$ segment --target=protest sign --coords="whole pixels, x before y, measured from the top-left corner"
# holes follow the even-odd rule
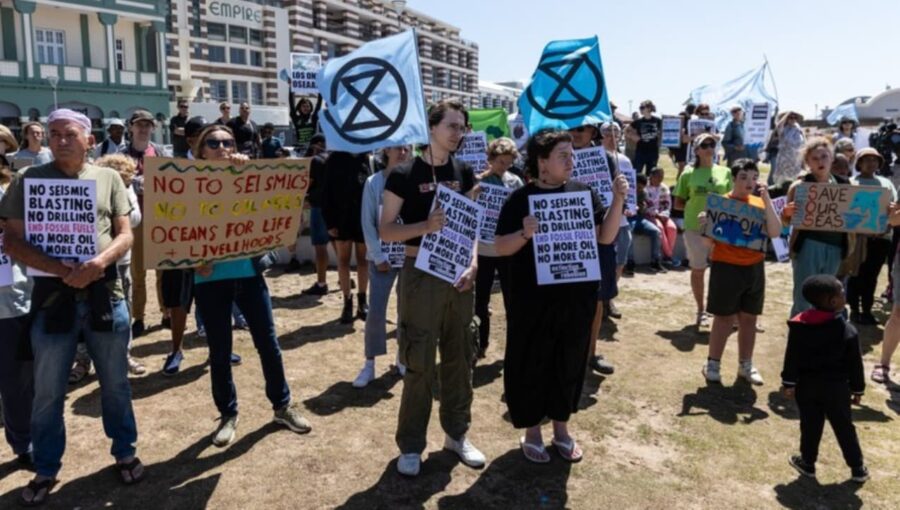
[[[84,262],[96,256],[98,252],[96,227],[95,222],[97,213],[96,194],[96,181],[88,180],[49,179],[27,178],[24,183],[25,191],[25,236],[30,243],[51,257],[72,262]],[[32,276],[54,276],[29,267],[28,274]]]
[[[786,262],[790,260],[789,245],[789,240],[791,229],[791,227],[784,227],[779,237],[772,239],[772,244],[776,257],[779,262]],[[787,203],[787,196],[782,196],[771,200],[776,211],[776,215],[780,218]]]
[[[591,194],[586,191],[534,195],[529,197],[529,211],[538,221],[538,229],[533,238],[534,253],[538,285],[598,281],[601,277]]]
[[[291,53],[291,89],[293,93],[304,95],[314,95],[318,93],[316,77],[318,72],[322,65],[321,54]]]
[[[850,232],[872,234],[884,234],[888,227],[888,207],[892,198],[889,189],[878,186],[857,186],[834,184],[810,183],[801,183],[795,190],[794,200],[796,207],[791,224],[795,228],[803,230],[821,230],[837,232]]]
[[[3,232],[0,228],[0,287],[12,285],[13,281],[12,268],[12,262],[9,256],[4,253],[3,246]]]
[[[474,248],[479,236],[481,218],[484,213],[482,207],[473,201],[443,185],[438,185],[435,196],[436,205],[444,211],[446,220],[444,227],[439,231],[430,233],[423,237],[415,263],[416,268],[454,285],[466,269],[471,265]]]
[[[663,147],[675,148],[679,147],[681,143],[682,118],[678,116],[664,116],[662,119],[662,139],[661,143]]]
[[[463,139],[460,147],[454,155],[455,158],[470,164],[476,174],[478,174],[488,169],[487,152],[487,137],[485,132],[473,132],[465,135]]]
[[[770,131],[772,111],[772,105],[767,102],[762,103],[754,103],[750,109],[745,125],[744,146],[762,146],[766,141]]]
[[[380,245],[382,253],[388,258],[388,262],[392,268],[398,269],[402,267],[405,261],[405,244],[402,242],[387,242],[380,239]],[[383,206],[379,206],[378,213],[379,225],[381,220],[383,210]],[[398,223],[403,223],[398,214],[396,221]]]
[[[636,214],[638,209],[637,198],[637,194],[636,173],[630,161],[626,158],[619,158],[618,162],[619,168],[619,172],[624,175],[628,183],[629,188],[626,197],[626,210],[632,214]]]
[[[734,246],[762,252],[767,251],[766,216],[765,209],[755,207],[746,202],[732,199],[716,194],[709,194],[707,198],[706,219],[703,235],[719,242]]]
[[[717,133],[716,121],[708,119],[692,119],[688,121],[688,133],[692,138],[704,133]]]
[[[575,151],[575,164],[572,173],[572,179],[587,185],[599,195],[605,207],[610,207],[613,198],[612,183],[606,154],[603,147],[591,147]]]
[[[483,183],[479,185],[480,189],[476,202],[484,211],[480,227],[480,241],[489,244],[493,244],[500,212],[503,205],[511,193],[512,189],[502,186]]]
[[[177,159],[147,158],[145,162],[143,227],[144,235],[144,264],[146,269],[166,269],[195,267],[209,262],[249,258],[279,247],[293,245],[297,237],[300,216],[309,182],[309,159],[254,160],[237,168],[226,161],[196,161]]]

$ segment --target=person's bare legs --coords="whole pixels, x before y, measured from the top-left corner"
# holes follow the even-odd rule
[[[900,341],[900,302],[893,306],[891,314],[885,326],[883,340],[880,365],[889,367],[891,362],[892,357]],[[895,261],[896,264],[900,261]]]
[[[353,242],[351,241],[335,241],[338,261],[338,267],[339,285],[345,300],[351,298],[350,269],[350,264]]]
[[[732,326],[735,320],[735,315],[714,315],[709,337],[709,344],[708,355],[709,359],[720,361],[724,352],[728,337],[732,330]]]
[[[557,421],[552,421],[554,436],[554,440],[558,443],[562,443],[571,444],[573,448],[569,455],[575,459],[579,459],[582,457],[583,453],[580,447],[570,435],[567,426],[567,422]]]
[[[704,279],[706,268],[702,269],[691,269],[691,288],[696,304],[698,314],[704,312]],[[732,326],[729,323],[729,328]]]
[[[321,285],[325,285],[328,265],[328,256],[327,245],[314,245],[315,257],[315,263],[317,275],[317,282]]]
[[[738,331],[739,361],[748,361],[752,360],[755,345],[756,333],[757,315],[740,312],[737,318],[739,327]]]

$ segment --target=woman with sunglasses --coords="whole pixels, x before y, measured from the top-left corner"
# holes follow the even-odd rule
[[[777,187],[788,181],[793,181],[799,176],[803,168],[803,161],[801,157],[801,151],[806,141],[800,123],[804,118],[798,113],[790,110],[781,113],[776,123],[776,129],[779,141],[779,148],[776,160],[776,168],[773,172],[773,184]]]
[[[238,418],[237,396],[231,370],[231,357],[233,345],[231,322],[232,303],[237,303],[247,321],[253,342],[260,357],[265,380],[266,394],[274,409],[274,421],[297,433],[308,433],[312,428],[300,414],[297,405],[291,401],[291,394],[285,377],[280,347],[276,336],[269,291],[262,275],[258,257],[205,264],[196,269],[194,290],[198,309],[204,319],[208,345],[213,398],[221,417],[221,422],[212,439],[214,445],[224,447],[234,440]],[[198,159],[239,166],[250,161],[247,157],[236,152],[235,138],[229,128],[214,124],[202,132],[193,151]]]

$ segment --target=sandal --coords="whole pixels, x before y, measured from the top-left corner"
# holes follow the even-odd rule
[[[53,478],[49,478],[38,482],[34,480],[29,481],[26,487],[19,496],[19,504],[26,507],[34,507],[43,505],[46,502],[50,492],[59,481]],[[30,490],[32,494],[30,501],[24,497],[25,490]]]
[[[526,441],[525,437],[520,437],[520,447],[526,459],[533,463],[540,464],[544,464],[549,463],[551,459],[543,444],[539,445],[533,444]]]
[[[116,463],[115,468],[119,474],[121,482],[125,485],[133,485],[143,480],[145,473],[144,467],[139,458],[135,457],[128,463]]]
[[[890,367],[883,365],[875,365],[870,377],[875,382],[881,384],[887,384],[890,380]]]
[[[573,438],[570,437],[568,441],[566,442],[558,440],[554,437],[551,442],[556,448],[560,456],[565,460],[569,462],[579,462],[583,457],[583,453]]]

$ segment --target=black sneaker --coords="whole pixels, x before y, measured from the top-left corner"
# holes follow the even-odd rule
[[[296,258],[292,258],[289,262],[285,267],[284,272],[286,273],[297,272],[301,269],[301,265]]]
[[[607,310],[607,315],[615,319],[619,319],[623,316],[612,300],[610,300],[605,302],[605,310]]]
[[[140,320],[135,320],[132,325],[132,338],[137,338],[141,336],[145,333],[145,327],[144,322]]]
[[[302,291],[302,295],[318,296],[322,296],[327,295],[328,291],[328,284],[320,285],[317,281],[308,288]]]
[[[601,358],[603,356],[594,356],[589,363],[591,369],[603,375],[612,375],[615,369],[613,365]]]
[[[342,313],[340,317],[340,324],[350,324],[354,322],[353,307],[353,302],[352,297],[344,298],[344,305]]]
[[[624,269],[623,274],[626,275],[630,276],[634,275],[635,263],[632,261],[628,261],[625,266]]]
[[[858,315],[858,319],[855,322],[860,325],[877,325],[878,323],[877,319],[873,315],[871,312],[863,312]]]
[[[812,478],[816,478],[816,472],[814,464],[808,463],[799,455],[795,455],[790,457],[789,464],[799,473],[804,476]]]
[[[34,465],[34,460],[32,452],[27,452],[16,455],[16,461],[18,465],[26,469],[33,469]]]
[[[858,483],[863,483],[867,481],[870,477],[869,472],[866,466],[863,465],[858,467],[851,469],[851,481]]]
[[[651,263],[649,267],[653,270],[660,273],[667,273],[667,269],[658,261],[656,261]]]
[[[358,308],[356,317],[364,322],[367,318],[369,308],[367,303],[366,294],[364,293],[358,293]]]

